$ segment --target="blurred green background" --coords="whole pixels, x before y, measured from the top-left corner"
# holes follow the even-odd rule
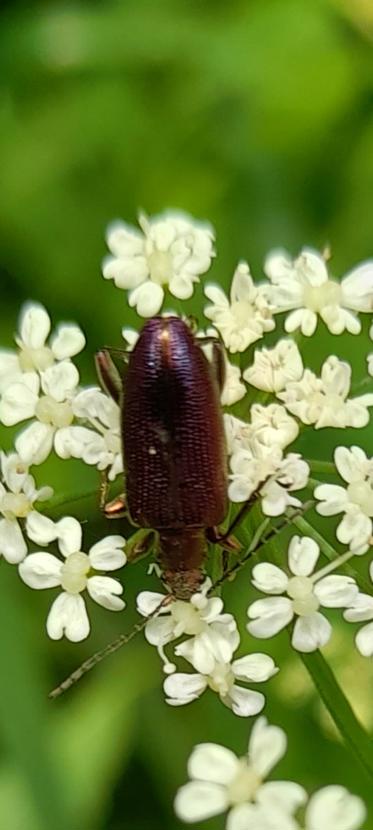
[[[100,263],[105,252],[104,229],[116,216],[134,222],[139,206],[150,213],[177,206],[216,226],[218,257],[210,274],[227,286],[238,257],[248,259],[258,278],[266,250],[281,243],[295,254],[303,244],[333,247],[332,268],[339,276],[373,253],[373,7],[370,0],[230,0],[166,0],[88,3],[20,2],[3,3],[0,21],[0,126],[1,198],[0,203],[1,343],[10,347],[20,304],[28,298],[44,302],[55,320],[76,319],[86,331],[89,348],[78,360],[85,384],[94,381],[92,354],[102,344],[121,345],[120,326],[138,322],[119,291],[100,278]],[[45,692],[83,659],[132,624],[134,595],[142,586],[158,588],[157,579],[146,578],[146,563],[123,572],[129,609],[124,618],[89,606],[94,632],[84,645],[49,642],[43,627],[52,592],[32,592],[19,582],[15,569],[2,562],[0,610],[1,651],[0,710],[0,826],[12,830],[175,830],[180,827],[170,806],[177,787],[186,780],[186,760],[195,742],[210,740],[230,745],[239,755],[244,753],[251,723],[234,717],[211,693],[187,709],[171,710],[163,701],[159,660],[142,638],[100,668],[60,702],[48,703]],[[339,742],[297,656],[289,653],[286,634],[272,642],[256,643],[254,648],[272,653],[284,668],[267,686],[267,717],[288,729],[290,748],[275,776],[294,778],[309,788],[340,782],[365,797],[373,814],[371,789],[354,760]],[[352,648],[353,627],[341,626],[326,652],[364,724],[373,729],[371,662],[358,657]],[[317,338],[304,345],[313,366],[319,370],[322,357],[334,352],[353,361],[357,382],[363,377],[369,344],[365,319],[365,339],[332,338],[320,325]],[[96,474],[76,462],[49,462],[37,474],[37,482],[50,481],[60,491],[95,486]],[[335,444],[356,442],[373,452],[372,436],[368,429],[349,435],[323,429],[308,447],[309,454],[329,460]],[[111,530],[99,516],[94,497],[68,511],[86,520],[86,544]],[[248,576],[243,575],[226,590],[228,607],[246,619]],[[4,449],[11,446],[12,430],[1,431]],[[213,830],[225,825],[222,817],[205,824]],[[242,655],[252,643],[243,631]],[[201,288],[191,309],[201,308]]]

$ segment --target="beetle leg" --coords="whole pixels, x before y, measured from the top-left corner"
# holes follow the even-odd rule
[[[125,549],[128,563],[133,563],[149,555],[154,548],[157,540],[157,533],[152,530],[142,528],[136,531],[127,542]]]
[[[216,525],[212,527],[207,528],[206,533],[206,537],[209,542],[213,544],[220,544],[223,549],[230,552],[238,552],[242,547],[238,540],[234,536],[228,535],[225,539],[225,531],[223,534]]]
[[[203,338],[199,338],[195,341],[202,346],[208,344],[212,344],[212,356],[210,361],[218,386],[220,392],[222,392],[226,377],[225,350],[223,343],[218,337],[208,336]]]
[[[114,400],[118,404],[120,403],[123,385],[121,376],[110,355],[115,352],[106,348],[96,353],[95,358],[96,370],[100,383],[103,388]]]
[[[105,516],[109,519],[115,519],[122,518],[127,516],[127,511],[126,502],[124,494],[120,494],[114,499],[103,506]]]

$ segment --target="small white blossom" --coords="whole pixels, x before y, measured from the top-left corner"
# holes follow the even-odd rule
[[[31,515],[39,515],[34,509],[35,502],[47,500],[54,494],[51,487],[36,488],[34,479],[28,472],[28,468],[15,452],[9,455],[1,454],[0,510],[0,554],[9,562],[13,564],[21,562],[27,554],[27,547],[20,522]]]
[[[272,348],[268,348],[256,349],[254,355],[254,364],[245,370],[243,377],[248,383],[257,388],[264,391],[276,393],[284,389],[287,383],[300,380],[303,372],[303,367],[302,358],[297,345],[294,341],[287,339],[282,339]]]
[[[279,446],[266,446],[253,439],[247,448],[234,452],[230,459],[230,482],[228,490],[229,499],[234,502],[245,502],[259,486],[262,499],[262,510],[266,516],[278,516],[285,512],[288,506],[297,507],[301,505],[301,501],[291,495],[292,491],[303,489],[307,484],[309,476],[309,467],[299,454],[291,453],[284,457],[282,450]]]
[[[141,213],[139,217],[140,231],[122,222],[116,222],[109,227],[107,235],[107,243],[112,255],[106,258],[103,265],[103,275],[105,279],[113,279],[118,288],[130,290],[128,300],[130,307],[135,307],[141,317],[151,317],[159,312],[164,298],[164,286],[168,286],[170,293],[179,299],[185,300],[192,296],[195,283],[199,282],[199,276],[207,271],[215,254],[213,245],[214,233],[209,225],[198,222],[186,214],[175,212],[167,212],[161,215],[149,218]]]
[[[330,279],[325,260],[318,252],[311,249],[304,248],[294,262],[284,250],[271,251],[266,260],[264,270],[273,284],[267,293],[276,313],[291,311],[285,322],[286,332],[292,332],[299,327],[305,336],[312,336],[315,332],[319,314],[331,333],[340,335],[345,329],[355,335],[361,331],[361,324],[356,312],[371,312],[373,308],[373,261],[368,261],[358,266],[339,282]]]
[[[246,422],[226,413],[224,417],[225,430],[227,439],[228,455],[243,449],[250,449],[252,441],[269,448],[276,446],[283,449],[295,440],[299,433],[299,427],[295,419],[289,416],[285,408],[278,404],[271,404],[266,406],[259,404],[253,404],[250,409],[251,422]]]
[[[120,428],[120,410],[115,401],[96,387],[81,390],[72,400],[71,405],[74,416],[82,421],[82,425],[75,424],[57,430],[55,437],[55,449],[60,458],[81,458],[86,464],[96,466],[99,471],[109,469],[108,477],[111,482],[123,471],[123,467]]]
[[[364,554],[373,542],[372,536],[373,526],[373,458],[368,458],[363,450],[355,445],[350,448],[338,447],[335,451],[334,458],[336,467],[340,475],[347,484],[347,487],[331,484],[321,484],[315,488],[314,495],[320,502],[315,509],[323,516],[329,516],[344,512],[344,516],[336,531],[337,538],[342,543],[348,545],[355,554]]]
[[[211,660],[212,650],[203,670],[200,660],[195,661],[195,651],[194,644],[188,640],[178,646],[175,650],[175,654],[182,657],[192,664],[198,673],[175,673],[167,677],[164,683],[164,688],[167,703],[174,706],[185,705],[197,699],[208,688],[217,693],[221,701],[237,715],[241,717],[248,717],[258,714],[263,708],[265,704],[265,698],[262,693],[237,685],[236,680],[248,683],[264,682],[277,673],[278,669],[270,656],[260,653],[250,654],[235,660]]]
[[[358,797],[349,793],[344,787],[337,785],[331,785],[323,788],[312,795],[306,809],[304,830],[360,830],[363,822],[366,816],[366,809],[362,800]],[[303,828],[297,823],[294,830],[303,830]],[[279,830],[283,830],[280,826]]]
[[[0,350],[0,393],[4,392],[7,387],[20,380],[22,381],[24,373],[36,375],[50,367],[56,362],[75,356],[85,347],[85,337],[79,327],[74,324],[60,324],[48,344],[47,339],[50,333],[51,323],[48,313],[43,306],[37,303],[29,303],[22,306],[19,323],[19,333],[14,336],[19,351]]]
[[[324,569],[313,572],[320,554],[320,549],[316,542],[308,537],[293,536],[288,549],[288,564],[290,575],[276,565],[265,562],[257,564],[252,571],[252,583],[258,590],[271,596],[256,601],[249,606],[248,613],[250,621],[247,626],[249,632],[254,636],[261,638],[272,637],[289,624],[295,616],[296,619],[292,634],[292,644],[295,649],[304,653],[311,652],[323,646],[329,641],[332,631],[330,623],[319,611],[319,607],[338,608],[349,606],[359,593],[355,581],[351,577],[332,574],[324,576]]]
[[[19,572],[22,579],[30,588],[39,589],[62,587],[62,591],[53,602],[47,620],[47,631],[50,638],[56,640],[65,636],[73,642],[78,642],[88,637],[90,626],[84,599],[81,594],[86,589],[93,600],[108,610],[118,611],[123,609],[125,604],[120,597],[124,588],[118,580],[95,572],[100,571],[112,571],[122,567],[127,561],[122,549],[126,540],[120,536],[107,536],[92,546],[87,554],[82,551],[82,527],[75,518],[66,517],[55,523],[50,520],[35,522],[35,526],[44,540],[58,539],[58,545],[64,561],[45,551],[39,551],[28,555],[19,566]]]
[[[339,360],[336,356],[329,356],[322,366],[320,379],[309,369],[304,370],[303,376],[300,380],[289,382],[284,391],[278,393],[278,397],[292,414],[296,415],[305,425],[314,424],[316,429],[327,427],[335,427],[339,428],[352,427],[358,428],[366,426],[369,422],[369,414],[368,407],[373,406],[373,392],[351,399],[347,398],[351,385],[351,367],[347,362]]]
[[[198,670],[212,670],[216,661],[229,661],[239,644],[239,635],[234,617],[228,613],[223,613],[223,601],[217,597],[207,598],[206,593],[211,584],[211,580],[206,580],[201,591],[193,595],[189,601],[176,600],[160,609],[159,616],[149,620],[145,628],[145,636],[149,643],[156,646],[165,665],[165,671],[170,672],[172,668],[164,653],[165,646],[183,635],[189,635],[188,645],[194,667]],[[150,616],[166,596],[160,593],[145,591],[137,596],[137,609],[142,616]],[[177,646],[175,654],[179,654]]]
[[[229,300],[222,289],[215,285],[208,285],[205,289],[205,294],[212,304],[206,307],[204,311],[205,316],[211,320],[220,333],[226,347],[233,353],[245,351],[250,344],[263,337],[264,332],[273,330],[275,326],[271,309],[262,286],[256,286],[253,281],[247,263],[241,262],[237,267],[233,277]]]
[[[0,421],[8,427],[27,419],[35,419],[17,437],[15,443],[18,454],[27,464],[41,464],[51,452],[56,434],[60,428],[68,426],[72,423],[74,415],[72,405],[72,400],[76,392],[79,381],[79,372],[70,360],[65,360],[52,365],[38,375],[34,373],[27,373],[23,375],[22,379],[8,386],[4,391],[0,405]]]
[[[373,352],[367,356],[368,372],[372,377],[373,375]],[[370,337],[373,341],[373,323],[370,328]]]
[[[286,752],[287,740],[285,732],[281,728],[267,724],[266,718],[260,717],[255,722],[251,732],[247,756],[239,758],[230,750],[223,746],[211,743],[196,745],[189,759],[188,770],[191,781],[178,790],[174,805],[177,816],[188,823],[204,820],[229,810],[226,826],[227,830],[287,830],[292,830],[292,826],[280,824],[282,817],[291,817],[299,807],[305,803],[307,796],[303,788],[296,783],[288,781],[265,781],[270,772]]]
[[[244,397],[246,393],[246,388],[241,379],[241,372],[239,366],[232,365],[225,356],[225,379],[223,388],[221,394],[220,399],[222,406],[232,406]]]
[[[368,624],[361,627],[356,636],[355,640],[357,648],[362,655],[366,657],[373,657],[373,596],[359,592],[349,608],[344,613],[344,618],[349,622],[368,622]],[[373,583],[373,561],[369,568],[371,579]]]

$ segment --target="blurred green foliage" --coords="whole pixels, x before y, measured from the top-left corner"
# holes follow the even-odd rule
[[[118,290],[100,278],[100,262],[105,252],[104,229],[117,216],[134,222],[139,206],[152,213],[174,205],[216,225],[218,256],[210,275],[227,286],[238,257],[248,259],[258,279],[266,250],[281,244],[296,253],[303,244],[333,247],[332,269],[339,275],[373,253],[371,196],[373,191],[373,14],[370,2],[342,0],[205,0],[136,0],[76,3],[14,2],[2,6],[0,34],[0,124],[1,200],[0,205],[1,345],[11,345],[19,306],[27,297],[43,302],[56,319],[76,319],[86,331],[89,348],[79,361],[85,383],[94,380],[92,354],[102,344],[120,345],[120,326],[138,322]],[[94,634],[82,646],[49,643],[43,627],[51,596],[28,591],[8,564],[2,563],[0,610],[2,661],[0,685],[0,826],[12,830],[148,830],[172,830],[180,826],[170,808],[176,788],[186,780],[186,759],[194,743],[209,740],[225,743],[243,754],[251,724],[232,716],[211,694],[189,708],[174,711],[165,705],[161,690],[161,671],[153,651],[141,639],[107,663],[59,703],[48,703],[45,691],[83,659],[123,629],[121,616],[90,608]],[[362,794],[373,808],[371,791],[318,703],[300,660],[289,652],[286,634],[264,646],[284,668],[268,686],[267,716],[289,730],[289,754],[278,768],[278,775],[295,779],[310,788],[337,781]],[[343,629],[326,652],[362,720],[372,729],[371,690],[373,667],[351,650],[353,631]],[[360,338],[332,338],[321,325],[313,342],[302,343],[311,365],[318,369],[326,353],[349,358],[361,381],[368,344],[366,320],[364,349]],[[62,490],[95,485],[96,476],[77,462],[61,464],[50,461],[39,475]],[[132,597],[145,584],[157,588],[157,580],[145,582],[146,563],[125,572],[128,629],[134,616]],[[328,459],[341,437],[338,431],[323,430],[306,447],[309,455]],[[228,606],[245,620],[247,578],[244,574],[226,590]],[[84,504],[87,543],[107,530],[92,498]],[[369,428],[342,439],[373,450]],[[201,309],[200,287],[190,310]],[[3,445],[8,449],[11,431],[2,431]],[[222,828],[222,818],[205,825]],[[251,640],[244,635],[242,653]]]

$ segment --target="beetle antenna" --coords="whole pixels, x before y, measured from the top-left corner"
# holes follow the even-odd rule
[[[54,699],[60,696],[78,682],[81,678],[98,664],[135,638],[135,636],[144,630],[148,621],[157,616],[163,608],[175,599],[170,593],[162,600],[152,613],[148,615],[134,626],[130,632],[120,634],[116,639],[101,650],[95,653],[85,661],[54,689],[49,693],[48,698]]]
[[[310,500],[304,503],[301,507],[293,509],[288,515],[284,516],[284,520],[278,525],[272,526],[268,533],[263,535],[263,531],[266,529],[268,521],[267,519],[260,525],[249,547],[243,557],[230,568],[225,571],[222,576],[215,581],[208,590],[207,595],[210,595],[234,574],[241,570],[253,555],[258,553],[267,543],[289,525],[299,516],[303,515],[314,506],[315,500]]]

